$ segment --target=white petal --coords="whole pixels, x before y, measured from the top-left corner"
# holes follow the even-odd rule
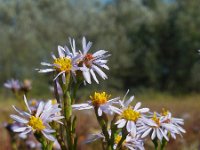
[[[126,127],[126,128],[129,133],[132,129],[132,121],[128,121]]]
[[[158,128],[156,130],[156,134],[159,140],[162,141],[162,137],[160,132]]]
[[[90,75],[89,70],[87,71],[83,71],[83,74],[84,78],[87,82],[87,83],[91,84],[91,79]]]
[[[59,72],[53,80],[55,81],[61,74],[65,73],[65,71],[61,71],[63,72]]]
[[[10,115],[10,117],[16,121],[21,123],[25,123],[25,124],[29,122],[27,120],[16,115]]]
[[[43,62],[41,62],[41,65],[48,66],[52,66],[54,65],[49,63]]]
[[[153,130],[153,134],[152,132],[151,138],[152,140],[155,139],[156,135],[156,132],[154,128]]]
[[[65,50],[62,46],[58,46],[58,53],[59,57],[65,57],[65,52],[64,54]]]
[[[25,112],[21,110],[20,110],[14,106],[12,106],[15,110],[17,112],[21,115],[23,116],[30,117],[31,115],[26,112]]]
[[[45,110],[49,109],[52,105],[52,101],[50,100],[45,104],[44,109]]]
[[[43,131],[46,133],[54,133],[56,131],[52,129],[44,129]]]
[[[144,132],[141,137],[141,138],[145,138],[150,132],[152,129],[153,128],[150,128]]]
[[[139,111],[137,112],[145,113],[149,111],[149,108],[142,108],[137,110]]]
[[[52,57],[55,61],[56,57],[52,52],[51,54]]]
[[[55,137],[50,134],[46,133],[47,132],[42,131],[42,133],[45,137],[51,141],[55,141],[56,140]]]
[[[131,131],[131,135],[135,137],[136,135],[136,127],[135,122],[131,121],[130,120],[132,128]]]
[[[82,103],[84,104],[74,104],[72,105],[72,109],[77,110],[91,109],[94,108],[92,106],[86,103]]]
[[[106,69],[107,70],[109,70],[109,67],[108,66],[104,64],[105,65],[99,65],[102,67]]]
[[[100,107],[98,109],[98,116],[102,116],[102,112],[103,113]]]
[[[55,71],[55,69],[48,68],[50,69],[39,69],[39,71],[37,72],[42,73],[46,73]]]
[[[129,107],[127,106],[133,101],[134,97],[135,96],[132,96],[129,98],[130,99],[124,102],[125,107]]]
[[[26,96],[24,94],[24,101],[28,110],[30,114],[32,113],[30,108],[28,104]]]
[[[37,107],[36,117],[38,117],[41,113],[44,107],[44,102],[41,101],[39,104],[38,109]]]
[[[98,74],[98,75],[104,79],[107,79],[107,75],[98,67],[94,65],[92,65],[92,67]]]
[[[22,136],[24,135],[27,134],[32,131],[32,128],[30,127],[28,127],[26,131],[25,129],[25,131],[20,133],[21,137]]]
[[[135,105],[134,110],[136,110],[141,106],[141,102],[139,102]]]
[[[83,54],[85,55],[89,50],[92,45],[92,42],[89,41],[87,45],[86,38],[84,36],[82,40]]]
[[[122,111],[118,108],[113,106],[110,106],[111,110],[116,113],[119,114],[121,114]]]
[[[125,126],[126,122],[126,120],[125,119],[121,119],[114,124],[118,124],[117,127],[119,128],[123,128]]]
[[[26,130],[28,128],[26,127],[21,127],[13,129],[14,132],[22,132]]]
[[[100,50],[94,53],[93,54],[94,58],[95,57],[99,55],[102,55],[108,52],[104,50]]]
[[[167,136],[162,130],[161,128],[160,131],[161,133],[168,142],[169,140]]]
[[[91,69],[90,68],[90,72],[94,80],[99,84],[99,83],[98,79],[97,79],[95,74],[93,70]]]

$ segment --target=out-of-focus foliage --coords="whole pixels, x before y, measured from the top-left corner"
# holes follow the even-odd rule
[[[198,0],[191,1],[185,0],[164,1],[160,0],[111,0],[107,1],[93,0],[61,0],[57,1],[53,0],[0,0],[0,70],[1,74],[0,79],[0,84],[10,77],[23,78],[32,78],[36,85],[44,86],[40,80],[46,80],[44,75],[38,75],[34,68],[40,68],[40,61],[51,61],[50,56],[50,52],[55,50],[58,44],[63,45],[68,43],[68,36],[73,37],[80,41],[82,36],[86,36],[88,40],[93,41],[93,49],[107,49],[112,55],[110,58],[110,67],[109,76],[113,76],[104,83],[103,87],[120,88],[136,88],[143,87],[174,91],[183,91],[200,90],[200,56],[197,51],[200,47],[200,12]]]

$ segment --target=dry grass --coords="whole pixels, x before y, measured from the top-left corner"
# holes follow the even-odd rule
[[[194,94],[183,96],[172,96],[167,94],[153,93],[149,93],[138,97],[136,95],[136,101],[142,101],[143,105],[149,107],[151,110],[160,111],[163,107],[169,109],[176,117],[180,117],[185,119],[185,123],[184,128],[186,129],[187,133],[183,135],[183,138],[177,136],[177,140],[171,140],[166,149],[169,150],[176,150],[174,149],[183,150],[200,150],[200,114],[199,116],[200,110],[200,95]],[[97,150],[101,150],[101,147],[98,141],[92,144],[85,145],[84,146],[82,142],[85,138],[87,134],[92,132],[98,129],[98,126],[95,117],[92,112],[84,111],[77,114],[78,118],[77,131],[79,135],[79,149],[84,150],[90,150],[94,149]],[[3,99],[0,103],[0,122],[7,121],[9,117],[10,112],[13,112],[11,105],[13,105],[13,101],[16,104],[13,100],[9,100],[3,101]],[[10,150],[9,141],[9,137],[6,133],[6,129],[0,128],[0,133],[1,137],[0,138],[1,150]],[[146,142],[145,145],[147,148],[145,149],[153,149],[151,142]]]

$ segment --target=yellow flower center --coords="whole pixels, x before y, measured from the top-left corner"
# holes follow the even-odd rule
[[[162,108],[161,116],[162,115],[163,116],[167,116],[169,113],[169,111],[164,108]]]
[[[58,58],[54,60],[54,64],[55,66],[56,64],[55,69],[60,72],[64,71],[69,72],[71,69],[72,68],[71,59],[67,57],[60,57],[62,58]]]
[[[118,144],[120,141],[122,137],[123,136],[117,135],[115,138],[115,144]]]
[[[129,107],[123,111],[121,117],[127,120],[133,121],[137,121],[138,119],[138,118],[142,117],[141,116],[140,112],[135,111],[130,107]]]
[[[38,117],[32,116],[31,116],[29,121],[28,124],[28,125],[32,127],[33,130],[37,130],[40,131],[46,128],[43,124],[42,120]]]
[[[159,127],[160,123],[160,120],[157,116],[155,111],[154,114],[152,118],[151,118]]]
[[[57,100],[56,99],[52,99],[54,100],[51,100],[52,105],[53,105],[57,104]]]
[[[106,94],[106,92],[102,92],[102,93],[95,92],[93,96],[90,96],[91,101],[92,99],[92,103],[94,106],[98,106],[106,103],[110,97],[111,95]]]

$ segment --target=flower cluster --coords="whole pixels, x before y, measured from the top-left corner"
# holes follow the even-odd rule
[[[39,72],[42,73],[52,72],[56,72],[56,75],[54,79],[56,79],[61,75],[62,75],[63,83],[65,83],[65,79],[66,74],[71,74],[76,83],[77,79],[83,77],[85,82],[91,84],[91,76],[98,84],[99,82],[95,73],[97,73],[101,78],[106,79],[107,79],[107,75],[103,72],[101,68],[105,68],[105,69],[109,70],[109,68],[106,64],[107,62],[106,58],[110,56],[105,50],[98,50],[98,51],[94,53],[90,53],[88,52],[93,44],[90,42],[87,43],[85,37],[83,37],[82,42],[82,50],[76,49],[76,47],[75,40],[70,38],[69,40],[70,42],[70,48],[66,46],[62,47],[63,46],[58,46],[58,57],[57,57],[53,54],[52,53],[53,62],[51,63],[42,62],[41,64],[45,66],[48,66],[50,68],[43,69],[39,69]]]
[[[162,144],[163,140],[169,141],[170,136],[175,139],[177,135],[182,135],[182,133],[185,133],[185,130],[181,127],[184,123],[183,119],[179,118],[173,118],[171,112],[167,111],[163,109],[162,113],[158,114],[157,112],[152,113],[148,108],[141,108],[141,102],[137,102],[135,106],[132,106],[131,104],[135,96],[131,96],[127,101],[124,97],[122,101],[120,98],[116,98],[109,100],[109,95],[104,92],[100,93],[94,92],[94,96],[90,96],[91,100],[87,103],[79,104],[74,104],[72,107],[76,110],[92,109],[96,110],[97,119],[101,118],[104,119],[106,115],[111,115],[116,116],[109,122],[114,122],[114,124],[118,129],[112,130],[113,126],[109,127],[108,135],[109,135],[107,140],[104,133],[92,134],[93,138],[89,137],[91,138],[86,142],[91,142],[100,138],[103,138],[104,140],[111,141],[113,140],[114,145],[113,146],[113,150],[121,147],[125,147],[132,150],[139,149],[141,150],[145,148],[143,147],[145,138],[149,135],[153,141],[159,139]],[[114,134],[114,138],[111,137],[112,133]],[[105,115],[102,118],[102,112]],[[104,127],[102,124],[102,128]]]
[[[155,149],[158,149],[159,144],[162,150],[171,137],[176,139],[176,136],[186,132],[183,128],[184,120],[180,118],[174,118],[168,110],[163,109],[161,113],[151,112],[149,108],[141,108],[141,102],[138,102],[133,106],[134,95],[127,99],[128,91],[123,98],[117,97],[112,98],[111,94],[104,92],[95,92],[89,96],[88,100],[84,103],[76,104],[76,94],[81,83],[82,84],[91,84],[93,79],[98,84],[97,74],[103,79],[107,79],[107,75],[101,70],[104,69],[109,70],[107,64],[108,60],[107,59],[110,55],[106,50],[99,50],[93,53],[88,52],[93,44],[91,42],[87,42],[83,36],[81,49],[77,49],[76,44],[74,39],[69,38],[70,47],[64,46],[58,46],[58,56],[52,55],[53,60],[51,63],[43,62],[40,64],[48,68],[39,69],[39,73],[48,73],[52,72],[54,74],[53,85],[53,90],[54,96],[53,100],[48,100],[47,102],[34,100],[34,99],[27,101],[25,91],[30,88],[30,82],[25,81],[22,85],[18,80],[11,80],[5,83],[5,87],[10,88],[15,93],[21,89],[24,89],[24,100],[27,111],[23,111],[18,108],[13,106],[18,115],[9,115],[15,121],[12,128],[12,131],[19,133],[20,138],[26,135],[34,135],[43,150],[52,150],[53,148],[65,150],[77,150],[78,138],[76,131],[76,121],[77,117],[73,111],[90,110],[94,112],[101,129],[99,133],[90,135],[88,139],[84,142],[87,143],[101,138],[103,149],[112,150],[126,149],[135,150],[144,150],[144,143],[149,135],[155,145]],[[31,148],[34,144],[30,141],[27,141]],[[20,97],[17,93],[16,96]]]

